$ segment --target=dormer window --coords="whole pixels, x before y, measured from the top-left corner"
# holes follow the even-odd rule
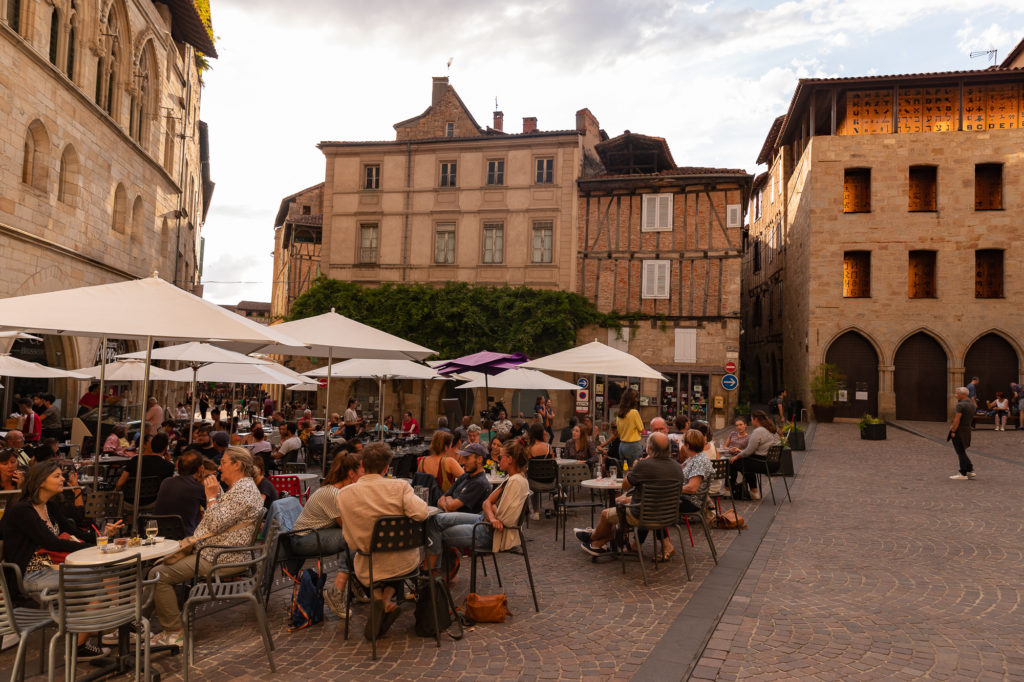
[[[445,129],[445,137],[454,137],[455,127],[454,122],[447,122]]]

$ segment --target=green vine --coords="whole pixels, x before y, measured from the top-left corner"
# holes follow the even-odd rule
[[[538,357],[574,347],[579,329],[592,324],[620,329],[621,323],[616,316],[599,313],[591,301],[573,292],[516,287],[475,286],[465,283],[449,282],[440,287],[417,284],[386,284],[370,288],[321,276],[293,303],[290,319],[295,320],[321,314],[335,308],[336,312],[384,331],[436,350],[440,357],[451,358],[487,349],[498,352],[523,352],[532,357]]]

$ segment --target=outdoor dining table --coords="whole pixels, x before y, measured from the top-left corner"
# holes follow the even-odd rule
[[[164,539],[152,545],[141,545],[134,547],[126,547],[123,551],[105,552],[100,548],[94,546],[73,552],[67,555],[65,562],[70,565],[94,565],[138,555],[145,561],[150,561],[162,558],[175,552],[179,546],[179,541]]]
[[[494,487],[498,486],[506,480],[507,480],[507,476],[504,476],[496,474],[487,474],[488,482]]]
[[[304,493],[308,492],[310,495],[320,487],[320,474],[316,473],[300,473],[296,474],[284,474],[290,476],[294,476],[299,479],[303,494]]]
[[[608,497],[608,506],[611,507],[615,506],[615,499],[622,490],[622,478],[602,478],[598,479],[590,479],[582,481],[580,485],[585,488],[600,490],[606,491]]]

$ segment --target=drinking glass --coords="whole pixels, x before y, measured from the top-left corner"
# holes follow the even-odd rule
[[[608,477],[613,480],[617,478],[617,467],[611,464],[608,468]]]
[[[155,543],[154,539],[158,534],[159,530],[158,526],[158,522],[155,520],[148,521],[145,531],[149,544]]]

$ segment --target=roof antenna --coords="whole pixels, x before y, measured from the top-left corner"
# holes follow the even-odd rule
[[[447,69],[450,74],[450,69],[453,62],[453,57],[450,57],[447,61]]]
[[[499,111],[498,98],[496,95],[495,98],[495,111]]]
[[[998,49],[992,48],[988,50],[975,51],[971,51],[969,55],[971,59],[979,57],[985,56],[987,62],[990,56],[993,64],[997,64],[997,55]]]

